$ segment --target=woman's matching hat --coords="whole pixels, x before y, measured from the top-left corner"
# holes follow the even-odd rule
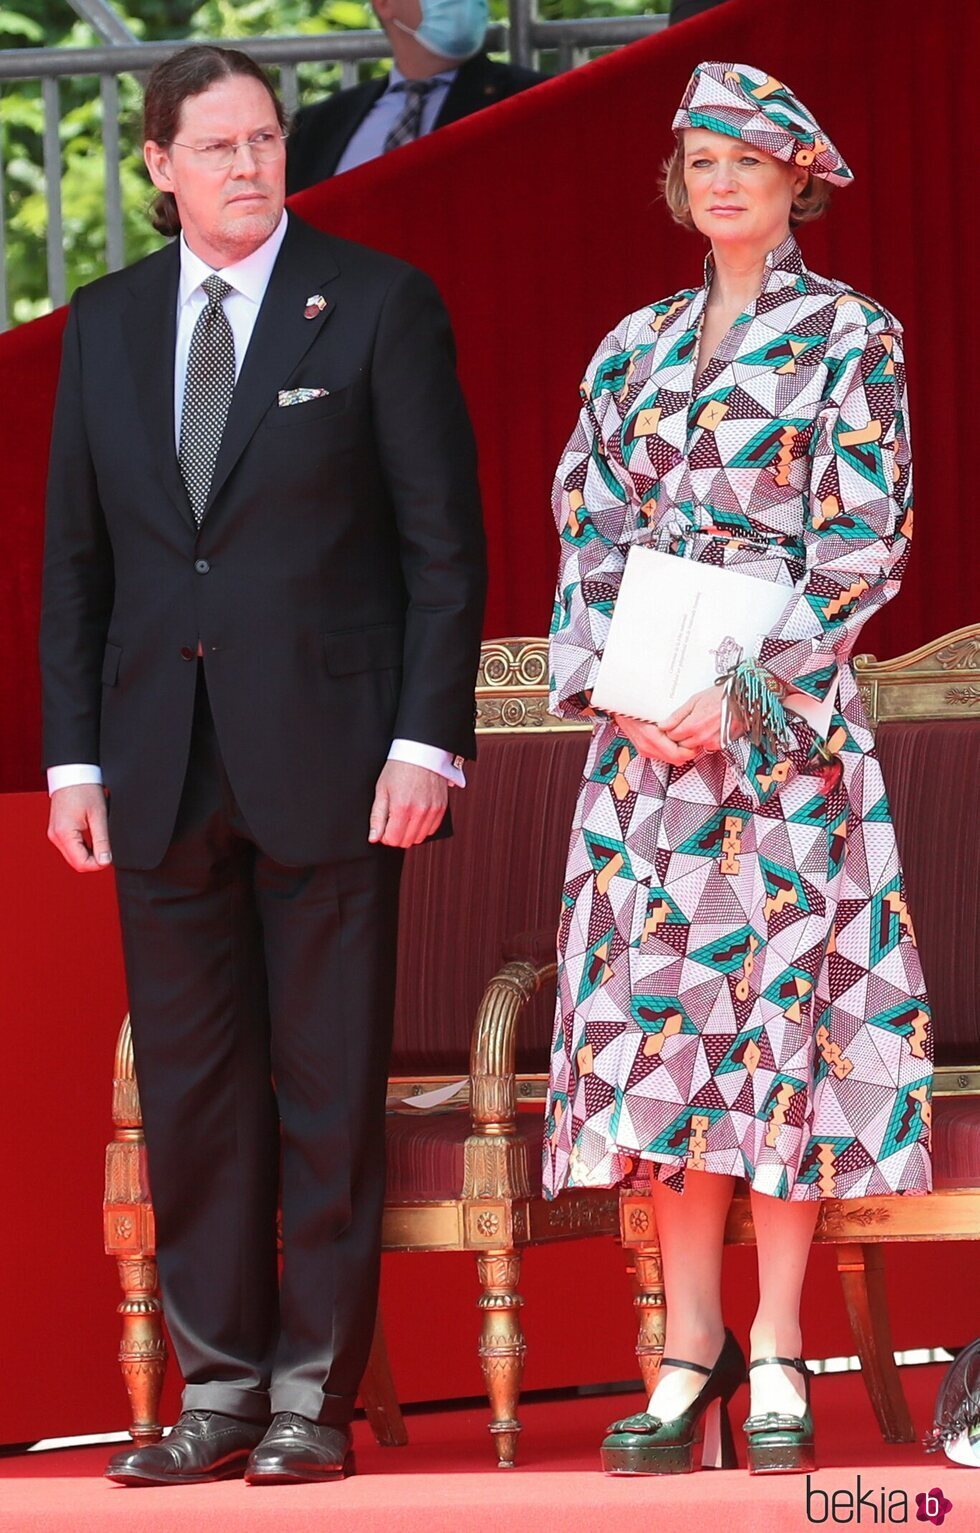
[[[677,132],[687,128],[700,127],[741,139],[781,160],[791,162],[836,185],[847,185],[855,178],[832,141],[789,88],[771,75],[747,65],[712,61],[700,63],[693,72],[671,126]]]

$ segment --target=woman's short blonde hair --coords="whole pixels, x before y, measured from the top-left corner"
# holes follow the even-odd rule
[[[662,167],[661,189],[669,210],[675,222],[685,229],[694,230],[695,226],[691,213],[684,178],[684,153],[683,140],[679,137],[673,155]],[[820,217],[828,207],[831,197],[831,189],[825,179],[810,174],[805,185],[793,200],[790,212],[789,223],[792,228]]]

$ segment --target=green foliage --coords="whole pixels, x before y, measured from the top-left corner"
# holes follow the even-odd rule
[[[0,143],[4,175],[7,289],[12,320],[23,322],[49,310],[46,247],[47,219],[42,147],[44,119],[39,81],[0,82]],[[127,15],[120,0],[114,0],[118,12],[140,40],[240,38],[282,35],[315,35],[377,26],[369,0],[159,0],[138,0],[139,16]],[[68,293],[105,271],[103,108],[97,80],[72,78],[60,81],[61,192]],[[134,261],[162,244],[145,217],[152,193],[142,162],[140,123],[141,91],[133,76],[121,76],[119,83],[120,178],[126,262]],[[27,47],[69,48],[99,45],[100,39],[72,13],[66,0],[17,0],[16,10],[0,5],[0,50]],[[538,0],[539,15],[547,19],[639,14],[666,11],[670,0]],[[313,100],[339,85],[338,65],[303,65],[298,73],[302,100]],[[507,20],[507,0],[489,0],[494,21]],[[382,63],[360,65],[361,79],[387,68]]]

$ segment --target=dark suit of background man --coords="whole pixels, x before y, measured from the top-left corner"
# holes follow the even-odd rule
[[[283,210],[285,161],[280,108],[264,76],[245,55],[201,47],[178,53],[150,79],[145,108],[147,166],[182,239],[75,295],[66,332],[50,465],[42,634],[46,757],[52,791],[50,836],[78,870],[115,862],[136,1058],[148,1149],[165,1311],[186,1386],[180,1423],[165,1443],[117,1454],[106,1473],[124,1483],[175,1483],[245,1473],[252,1483],[333,1477],[351,1468],[349,1424],[372,1336],[378,1282],[386,1070],[390,1036],[401,850],[438,831],[463,758],[473,754],[473,695],[484,591],[483,544],[471,429],[455,375],[450,324],[432,282],[402,262],[315,231]],[[280,1132],[284,1266],[277,1286],[275,1225],[280,1171]]]
[[[669,25],[675,25],[707,10],[726,2],[726,0],[671,0],[669,12]]]
[[[487,0],[371,0],[390,42],[395,60],[389,76],[339,92],[297,113],[288,144],[287,187],[290,194],[361,164],[522,91],[546,78],[533,70],[490,60],[482,48],[488,21]]]

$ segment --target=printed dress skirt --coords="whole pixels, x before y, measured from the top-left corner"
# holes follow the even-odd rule
[[[641,758],[609,723],[594,732],[577,807],[562,900],[558,997],[545,1151],[545,1186],[551,1195],[566,1186],[613,1186],[645,1172],[682,1191],[686,1167],[744,1177],[754,1189],[791,1200],[929,1191],[930,1023],[923,982],[882,776],[852,673],[846,669],[828,740],[841,765],[834,771],[801,772],[760,809],[745,798],[726,753],[707,753],[682,769]]]

